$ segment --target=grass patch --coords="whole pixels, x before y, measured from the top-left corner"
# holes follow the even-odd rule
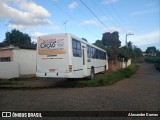
[[[156,63],[155,66],[156,69],[160,71],[160,63]]]
[[[155,64],[155,68],[160,71],[160,57],[148,57],[144,59],[146,60],[145,61],[148,63],[154,63]]]
[[[160,57],[146,57],[144,60],[148,63],[159,63],[160,65]]]
[[[122,69],[116,72],[112,72],[105,75],[99,78],[97,78],[93,80],[72,80],[66,81],[56,86],[59,87],[63,87],[68,88],[72,87],[70,88],[77,87],[92,87],[101,86],[110,85],[116,82],[125,78],[127,78],[134,74],[137,70],[139,67],[139,65],[135,64],[132,65],[124,69]]]

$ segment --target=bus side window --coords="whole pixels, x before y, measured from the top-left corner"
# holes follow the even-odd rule
[[[81,49],[81,45],[80,41],[73,39],[72,40],[72,44],[73,56],[76,57],[81,57],[82,56]]]
[[[87,55],[89,59],[91,56],[90,50],[91,48],[88,44],[87,47]]]

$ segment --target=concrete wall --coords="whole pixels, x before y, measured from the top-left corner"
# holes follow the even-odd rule
[[[0,62],[0,79],[8,79],[12,78],[19,77],[19,75],[18,64],[14,62]]]
[[[19,71],[20,73],[19,72],[20,76],[22,76],[35,75],[36,73],[36,50],[22,49],[14,49],[13,52],[13,61],[17,63],[18,65]]]
[[[131,59],[129,59],[127,63],[127,67],[131,65]]]
[[[129,59],[127,63],[123,61],[124,62],[120,62],[120,68],[125,68],[131,65],[131,59]]]
[[[119,62],[118,60],[114,61],[109,60],[109,64],[108,62],[109,66],[109,71],[116,71],[122,68],[125,68],[131,65],[131,59],[129,59],[126,65],[126,62],[122,61],[124,62]]]

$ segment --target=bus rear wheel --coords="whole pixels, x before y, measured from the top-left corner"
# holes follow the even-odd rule
[[[93,80],[95,75],[94,74],[94,68],[92,66],[90,76],[90,80]]]

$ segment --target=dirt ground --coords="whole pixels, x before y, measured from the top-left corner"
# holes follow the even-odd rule
[[[155,69],[153,64],[142,63],[139,70],[130,78],[125,79],[118,82],[114,84],[109,86],[97,87],[75,88],[53,88],[49,89],[19,90],[14,90],[0,89],[0,110],[3,111],[60,111],[115,111],[160,111],[160,72]],[[124,120],[125,119],[129,120],[131,119],[135,120],[137,118],[119,118]],[[90,119],[101,119],[103,118],[87,118]],[[158,120],[158,118],[153,118],[153,120]],[[152,119],[151,117],[149,118],[142,118],[145,119]],[[43,85],[45,81],[41,81]],[[115,117],[110,119],[116,119]],[[63,117],[59,119],[64,119]],[[78,118],[84,120],[86,119]],[[102,119],[107,119],[106,117]],[[73,120],[76,118],[72,118]]]

